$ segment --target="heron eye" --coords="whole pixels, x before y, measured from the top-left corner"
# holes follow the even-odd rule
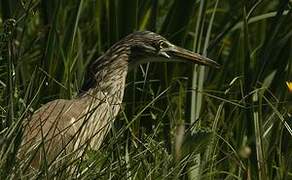
[[[159,44],[159,48],[162,49],[170,47],[169,46],[169,44],[164,41],[160,41]]]

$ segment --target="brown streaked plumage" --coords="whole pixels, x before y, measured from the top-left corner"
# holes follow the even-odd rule
[[[132,33],[115,44],[103,55],[96,60],[89,68],[89,74],[93,77],[87,84],[86,92],[71,100],[58,99],[50,102],[44,105],[25,121],[24,129],[23,142],[21,149],[21,156],[26,158],[28,162],[31,161],[31,165],[36,168],[42,165],[52,166],[56,162],[65,158],[70,154],[75,154],[74,158],[80,157],[86,146],[93,149],[98,149],[109,130],[119,111],[123,97],[125,85],[126,76],[129,69],[139,64],[146,62],[164,61],[169,62],[173,61],[188,62],[218,67],[217,63],[209,59],[198,54],[176,46],[172,44],[163,37],[153,32],[145,31]]]

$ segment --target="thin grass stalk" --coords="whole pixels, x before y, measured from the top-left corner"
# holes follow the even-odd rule
[[[64,96],[71,99],[72,97],[72,85],[71,87],[72,79],[73,75],[72,70],[75,65],[76,60],[77,62],[78,55],[75,54],[74,50],[74,45],[76,44],[75,40],[77,35],[79,21],[80,19],[80,15],[82,11],[83,5],[83,0],[80,0],[76,6],[77,6],[74,10],[68,13],[69,15],[73,14],[74,15],[71,19],[71,17],[68,18],[70,22],[69,23],[68,27],[65,31],[65,35],[63,45],[64,43],[64,47],[59,49],[63,49],[64,50],[59,53],[63,55],[62,56],[64,60],[64,69],[65,73],[64,73],[62,82],[66,84],[66,92]]]
[[[205,160],[206,162],[210,162],[209,169],[209,170],[212,174],[213,171],[213,167],[216,166],[215,163],[216,157],[215,159],[216,154],[216,150],[218,145],[218,140],[214,138],[213,138],[212,142],[209,146],[207,150]],[[212,126],[212,131],[217,133],[218,129],[217,130],[221,114],[223,113],[224,107],[224,106],[226,103],[224,100],[219,106],[213,123]],[[230,92],[232,87],[236,82],[239,78],[235,78],[229,83],[229,87],[224,93],[224,95],[226,95]],[[210,176],[210,179],[214,179],[214,177]]]
[[[202,94],[198,93],[203,91],[203,84],[204,72],[204,68],[200,69],[202,68],[196,64],[194,67],[192,79],[192,83],[191,104],[191,117],[190,121],[193,125],[198,118],[199,118],[202,104]],[[204,23],[203,24],[205,17],[203,14],[205,10],[204,8],[206,8],[207,1],[200,1],[199,10],[196,22],[195,36],[193,46],[193,51],[198,52],[200,52],[201,42]],[[193,160],[196,165],[194,167],[193,165],[189,168],[189,172],[188,174],[190,179],[199,179],[200,177],[201,158],[200,154],[196,154]],[[193,127],[200,127],[200,123]],[[196,129],[192,129],[192,133],[194,133]]]
[[[250,107],[248,106],[253,103],[252,100],[250,93],[252,90],[253,84],[252,73],[254,73],[251,68],[251,67],[250,44],[249,39],[250,34],[249,33],[248,18],[246,13],[247,9],[247,4],[244,4],[242,8],[242,16],[243,25],[241,34],[242,36],[242,49],[240,50],[242,54],[241,58],[243,63],[242,71],[244,79],[243,94],[244,98],[244,102],[246,107]],[[253,112],[251,108],[245,110],[245,123],[241,123],[245,128],[244,132],[242,137],[246,136],[251,145],[251,147],[252,151],[256,151],[256,146],[254,142],[254,137],[255,129],[254,125]],[[257,158],[255,154],[252,154],[252,156],[250,156],[250,167],[251,173],[253,177],[258,177],[259,173],[258,169],[256,167],[257,162]]]
[[[15,81],[14,77],[15,74],[13,53],[12,39],[9,34],[14,32],[12,30],[8,30],[11,32],[4,32],[7,33],[9,40],[8,38],[7,45],[7,52],[6,56],[7,60],[8,77],[7,82],[6,84],[8,85],[6,90],[7,98],[8,96],[7,102],[8,108],[5,125],[6,127],[10,127],[12,124],[14,120],[14,113],[15,115],[14,108],[15,105],[14,100]],[[8,27],[6,28],[10,28],[12,27]]]
[[[214,22],[215,14],[216,13],[219,1],[220,0],[217,0],[215,3],[208,27],[204,44],[203,53],[204,56],[207,56],[207,52],[210,38],[211,36],[212,26]],[[215,151],[215,144],[217,143],[213,142],[216,139],[213,139],[208,149],[206,153],[208,155],[205,157],[205,161],[209,161],[209,158],[212,163],[214,162],[214,160],[213,156],[212,156]],[[213,122],[212,130],[215,131],[217,130],[217,125],[220,117],[220,113],[222,113],[222,109],[224,105],[224,102],[222,102],[219,106],[215,119],[214,124]],[[205,67],[203,70],[202,68],[202,74],[201,74],[203,78],[204,78],[205,71]],[[210,172],[212,172],[212,166],[213,168],[212,164],[211,167]],[[204,79],[202,79],[201,80],[203,83],[204,81]],[[225,92],[225,93],[226,94],[228,91]],[[203,170],[201,167],[201,171]],[[203,87],[203,84],[202,85]]]
[[[266,162],[266,161],[264,157],[264,152],[262,140],[263,139],[262,132],[262,128],[263,126],[261,120],[260,112],[262,104],[261,105],[261,100],[259,100],[259,94],[257,90],[252,96],[253,96],[253,101],[254,105],[260,107],[258,108],[254,107],[253,110],[253,115],[255,131],[256,149],[258,170],[259,174],[259,178],[260,180],[264,180],[267,179],[266,168],[265,166]]]
[[[2,157],[1,158],[0,165],[1,169],[0,176],[4,177],[9,176],[15,162],[17,149],[18,145],[19,145],[17,141],[19,134],[19,128],[17,128],[17,131],[13,132],[13,136],[7,136],[10,132],[10,128],[16,123],[15,119],[15,115],[17,110],[16,105],[15,99],[16,100],[15,96],[17,96],[15,82],[15,69],[14,65],[15,61],[15,55],[13,43],[15,38],[14,36],[15,34],[16,21],[13,19],[6,19],[3,25],[3,33],[1,39],[1,61],[3,61],[6,66],[7,71],[6,79],[3,97],[4,97],[4,102],[7,107],[6,111],[5,111],[3,120],[1,119],[1,130],[7,129],[4,137],[0,137],[3,144],[1,148],[1,153]]]
[[[194,67],[192,79],[192,83],[191,104],[191,108],[190,123],[193,124],[199,116],[198,111],[200,105],[200,103],[198,107],[198,91],[199,91],[197,79],[199,77],[199,73],[197,71],[197,65],[194,66]],[[202,16],[204,1],[200,1],[200,3],[197,20],[195,21],[197,22],[196,25],[193,47],[193,51],[198,52],[199,52],[198,45],[200,43],[198,39],[199,39],[199,29],[202,19],[201,15]]]

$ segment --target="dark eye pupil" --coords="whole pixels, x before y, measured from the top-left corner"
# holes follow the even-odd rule
[[[160,48],[168,48],[168,44],[164,42],[160,42]]]

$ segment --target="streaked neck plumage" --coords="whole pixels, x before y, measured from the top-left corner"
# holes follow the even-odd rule
[[[121,103],[125,86],[125,83],[128,70],[128,60],[130,56],[131,51],[129,46],[123,45],[121,47],[120,43],[115,43],[111,48],[107,50],[105,54],[100,57],[91,65],[90,72],[93,82],[88,89],[88,91],[83,94],[83,97],[88,95],[97,98],[102,99],[106,98],[112,102],[116,104],[117,102]]]

